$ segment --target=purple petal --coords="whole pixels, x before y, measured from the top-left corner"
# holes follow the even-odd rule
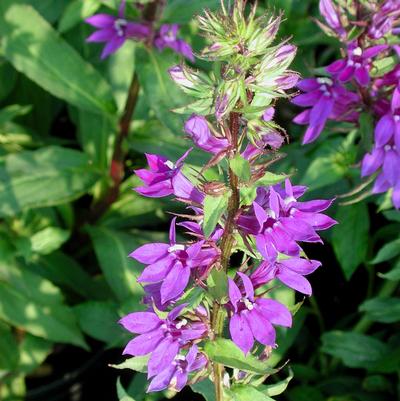
[[[397,121],[395,125],[395,132],[394,139],[396,148],[400,155],[400,121]]]
[[[152,353],[148,365],[148,378],[158,374],[166,369],[171,365],[179,351],[180,347],[178,341],[175,341],[170,338],[166,338],[159,343]]]
[[[176,370],[175,375],[174,375],[172,380],[173,384],[173,388],[174,390],[179,392],[186,386],[188,379],[188,374],[186,371]]]
[[[115,35],[115,31],[112,29],[103,29],[96,31],[89,36],[86,40],[86,42],[107,42],[111,40]]]
[[[355,68],[354,66],[348,66],[343,69],[338,76],[338,79],[343,82],[347,82],[348,81],[354,76]]]
[[[105,59],[107,57],[111,54],[115,52],[123,45],[125,41],[125,37],[115,37],[109,41],[104,48],[101,55],[101,59]]]
[[[334,102],[332,98],[324,95],[319,100],[316,104],[311,110],[310,115],[310,125],[315,126],[324,125],[332,111]]]
[[[268,235],[262,234],[255,236],[257,249],[261,254],[265,260],[269,261],[273,261],[276,259],[277,255],[277,251],[273,245],[271,239],[272,238]]]
[[[321,266],[321,262],[314,260],[309,260],[301,258],[290,258],[292,259],[287,259],[280,261],[280,264],[285,266],[286,268],[291,270],[299,274],[303,275],[307,275],[313,273],[317,268]]]
[[[270,346],[274,346],[276,338],[276,333],[274,328],[268,319],[263,316],[262,311],[258,307],[253,307],[255,308],[245,315],[247,321],[256,340],[262,344]]]
[[[344,69],[346,65],[346,61],[342,59],[338,60],[337,60],[325,68],[327,72],[328,72],[332,74],[336,74],[343,70]]]
[[[125,32],[126,37],[128,38],[143,39],[147,38],[150,34],[150,29],[148,25],[137,23],[129,22],[126,27]]]
[[[255,215],[260,226],[261,228],[268,219],[268,215],[264,209],[258,203],[254,201],[253,203],[253,207],[255,214]]]
[[[309,79],[304,79],[298,82],[296,86],[301,90],[305,92],[308,92],[317,90],[320,88],[320,84],[318,82],[315,78],[307,78]]]
[[[148,186],[137,187],[133,189],[143,196],[154,198],[165,197],[173,194],[173,191],[172,186],[170,180],[165,181],[155,184]]]
[[[237,311],[237,303],[241,300],[242,296],[241,292],[235,282],[230,278],[228,278],[228,291],[230,302],[231,302],[233,306],[235,311]]]
[[[305,110],[296,116],[293,120],[293,122],[300,125],[304,125],[309,124],[311,111],[312,110],[309,109]]]
[[[382,147],[388,143],[394,134],[395,129],[395,125],[391,114],[386,114],[379,120],[376,126],[375,131],[375,136],[376,146],[378,147]]]
[[[321,213],[305,212],[304,212],[297,210],[293,215],[294,217],[302,220],[306,222],[311,225],[314,229],[319,230],[325,230],[331,227],[336,224],[339,224],[335,220]]]
[[[311,92],[299,95],[293,98],[291,101],[293,104],[304,107],[314,106],[318,101],[322,95],[321,91],[317,90]]]
[[[383,164],[384,156],[384,150],[381,148],[374,148],[371,154],[366,154],[363,159],[362,164],[361,173],[362,177],[368,176],[372,174]]]
[[[369,84],[370,80],[369,72],[367,68],[365,67],[360,67],[355,70],[355,78],[358,83],[362,86],[366,86]]]
[[[138,336],[129,342],[125,348],[123,352],[124,355],[127,354],[135,356],[143,356],[148,354],[154,350],[154,349],[159,343],[163,338],[164,334],[162,330],[158,329],[148,333],[142,334]]]
[[[393,93],[391,103],[391,109],[393,113],[397,111],[396,110],[400,108],[400,85],[397,85]]]
[[[329,208],[333,202],[333,198],[329,200],[317,200],[302,202],[296,202],[293,206],[299,210],[303,211],[304,212],[320,212],[325,210]]]
[[[388,191],[391,186],[390,184],[383,173],[382,173],[376,178],[372,191],[372,193],[380,193]]]
[[[174,265],[175,261],[174,257],[170,255],[152,264],[147,266],[140,275],[137,280],[139,282],[151,283],[158,282],[164,279],[169,272],[172,266]]]
[[[234,343],[246,354],[250,351],[253,346],[254,342],[254,338],[251,330],[245,318],[238,314],[234,314],[230,319],[229,326],[231,337]]]
[[[393,189],[392,197],[392,201],[394,206],[396,209],[400,209],[400,183],[398,183]]]
[[[303,139],[302,142],[303,145],[310,143],[317,139],[324,128],[325,124],[321,124],[321,125],[314,126],[310,126],[306,131]]]
[[[147,391],[148,392],[154,392],[163,390],[169,387],[169,385],[174,374],[177,366],[171,365],[169,367],[159,374],[154,377],[151,382]]]
[[[168,320],[170,321],[174,321],[188,305],[189,304],[184,303],[184,304],[179,305],[174,308],[169,312],[168,316]]]
[[[184,291],[189,281],[190,275],[190,268],[187,266],[183,266],[180,262],[176,262],[174,266],[165,278],[162,284],[161,289],[161,296],[162,304],[182,294]]]
[[[131,313],[122,318],[119,322],[124,328],[133,333],[142,334],[151,331],[155,329],[163,323],[156,314],[151,312],[134,312],[136,313]]]
[[[387,49],[388,49],[389,46],[387,45],[377,45],[368,48],[364,50],[362,55],[364,59],[368,59],[372,58],[376,56],[383,51]]]
[[[249,300],[253,301],[254,299],[254,288],[252,283],[249,277],[243,273],[241,272],[237,272],[237,274],[241,277],[245,290],[246,296]]]
[[[170,226],[169,235],[170,244],[173,245],[177,244],[176,243],[176,221],[177,217],[174,217],[171,222]]]
[[[259,298],[256,302],[258,306],[262,312],[263,316],[267,318],[271,323],[275,325],[279,325],[285,327],[291,327],[292,323],[292,317],[288,309],[282,304],[277,301],[271,299]]]
[[[393,150],[388,150],[386,153],[383,165],[383,173],[386,179],[391,185],[391,186],[395,186],[400,179],[400,156]]]
[[[114,16],[106,14],[97,14],[85,19],[85,22],[97,28],[109,28],[107,27],[113,28],[116,19]]]
[[[279,280],[289,287],[302,293],[309,296],[312,294],[312,289],[310,284],[308,280],[301,275],[294,272],[288,269],[279,269],[279,270],[276,276]]]
[[[146,244],[140,247],[130,254],[129,256],[144,264],[150,264],[154,263],[162,258],[168,256],[168,252],[169,246],[168,244],[160,243],[149,243],[151,244]]]

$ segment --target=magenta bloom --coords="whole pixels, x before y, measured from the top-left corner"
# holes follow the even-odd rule
[[[346,32],[341,22],[340,17],[340,13],[336,8],[331,0],[320,0],[319,5],[320,12],[329,26],[339,37],[343,38],[346,36]]]
[[[361,86],[366,86],[369,84],[370,80],[369,72],[371,68],[371,59],[387,49],[388,45],[378,45],[370,47],[364,50],[358,46],[357,42],[353,42],[348,45],[347,52],[347,59],[341,59],[336,61],[329,65],[326,69],[329,73],[337,77],[340,82],[347,82],[354,77]]]
[[[207,359],[204,354],[198,352],[197,346],[193,345],[186,355],[178,354],[170,365],[164,370],[155,376],[151,382],[147,392],[160,391],[169,388],[175,391],[181,391],[187,383],[189,373],[199,370],[206,366],[207,362]]]
[[[357,121],[358,113],[354,112],[354,107],[360,100],[358,95],[348,90],[338,82],[329,78],[311,78],[300,81],[296,86],[305,93],[298,95],[292,99],[292,103],[304,107],[311,107],[295,117],[294,122],[298,124],[305,124],[309,125],[305,133],[302,143],[305,144],[312,142],[317,139],[324,128],[328,119],[332,119],[342,121]]]
[[[398,0],[385,0],[379,7],[378,11],[373,13],[372,21],[369,28],[368,33],[369,37],[376,40],[381,38],[387,33],[392,31],[393,34],[396,34],[396,28],[393,27],[396,21],[400,16],[400,4]]]
[[[150,33],[150,28],[145,24],[130,22],[125,19],[125,1],[122,1],[117,18],[107,14],[96,14],[86,19],[85,22],[99,29],[88,37],[86,41],[89,42],[105,42],[106,44],[101,55],[102,59],[117,51],[125,42],[128,39],[142,40],[147,38]]]
[[[311,285],[307,279],[303,276],[313,273],[317,268],[321,266],[321,262],[314,260],[309,260],[298,257],[293,257],[291,258],[273,262],[266,261],[262,262],[258,268],[252,273],[250,277],[255,287],[260,286],[276,278],[284,284],[289,287],[306,295],[312,295],[312,290]]]
[[[148,265],[139,277],[137,282],[153,283],[157,283],[161,282],[160,290],[161,302],[163,304],[171,300],[175,299],[183,293],[189,281],[191,273],[191,269],[205,267],[214,260],[217,251],[203,250],[204,241],[200,241],[188,246],[176,243],[175,223],[176,217],[171,221],[170,236],[170,244],[160,243],[154,243],[143,245],[130,254],[129,256],[144,264]]]
[[[194,57],[192,49],[188,43],[181,39],[177,38],[177,34],[180,27],[176,24],[169,25],[165,24],[160,27],[160,29],[155,38],[154,43],[157,48],[161,51],[166,47],[170,48],[177,53],[182,55],[194,63]]]
[[[135,191],[146,197],[163,197],[171,195],[174,195],[181,199],[195,202],[201,204],[204,198],[204,197],[181,172],[184,160],[191,150],[188,150],[175,164],[163,156],[151,154],[146,154],[146,156],[150,170],[143,169],[135,170],[135,174],[142,180],[145,185],[140,187],[136,187]]]
[[[185,123],[184,128],[185,132],[189,135],[195,144],[201,149],[208,152],[216,154],[224,151],[228,148],[229,144],[228,140],[225,138],[217,138],[212,132],[209,124],[205,117],[199,115],[193,114]]]
[[[292,323],[292,318],[290,313],[285,306],[275,300],[256,297],[254,293],[254,287],[251,280],[244,273],[237,272],[242,282],[242,290],[240,290],[237,284],[231,279],[229,279],[229,291],[230,307],[232,310],[232,315],[230,319],[229,328],[232,339],[239,348],[246,354],[252,349],[255,339],[262,344],[271,346],[275,346],[276,334],[273,325],[278,325],[286,327],[290,327]]]
[[[151,311],[131,313],[121,319],[119,323],[127,330],[131,332],[139,335],[129,342],[122,353],[134,356],[143,356],[151,353],[148,365],[148,377],[152,377],[159,374],[171,366],[181,349],[187,344],[193,341],[201,338],[206,334],[207,330],[206,326],[201,322],[197,321],[189,321],[188,319],[179,317],[182,311],[187,305],[180,305],[169,312],[166,319],[162,319],[155,313]]]
[[[319,200],[300,202],[296,199],[305,193],[307,187],[297,186],[292,187],[288,178],[285,183],[285,190],[278,186],[274,186],[258,189],[256,198],[252,207],[247,214],[242,214],[238,220],[238,224],[244,232],[255,236],[257,248],[266,261],[275,262],[279,252],[291,256],[299,256],[301,249],[297,242],[323,242],[316,231],[328,229],[338,222],[320,212],[326,210],[331,204],[333,200]]]

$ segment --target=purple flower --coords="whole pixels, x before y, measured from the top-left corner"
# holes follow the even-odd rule
[[[347,59],[341,59],[334,62],[327,67],[326,71],[335,76],[340,82],[347,82],[354,77],[361,86],[366,86],[369,84],[370,80],[369,72],[371,68],[371,59],[387,49],[388,45],[376,45],[363,50],[361,47],[359,47],[357,42],[353,42],[348,45],[347,52]]]
[[[276,333],[273,324],[286,327],[290,327],[292,323],[292,318],[290,313],[285,306],[274,300],[256,297],[254,291],[254,287],[250,279],[244,273],[237,272],[242,282],[242,291],[233,280],[229,278],[229,293],[230,307],[232,314],[229,324],[229,328],[232,339],[239,348],[246,354],[252,349],[255,339],[262,344],[270,346],[275,346]]]
[[[373,13],[372,20],[368,32],[369,37],[375,40],[382,38],[384,35],[393,30],[396,20],[400,15],[400,4],[398,0],[386,0],[380,5],[379,9]],[[393,34],[397,34],[394,31]]]
[[[331,29],[338,34],[339,37],[344,38],[346,37],[346,32],[344,28],[340,19],[340,13],[336,8],[331,0],[320,0],[319,5],[320,12]]]
[[[168,388],[175,391],[181,391],[187,383],[189,373],[199,370],[206,366],[207,360],[204,354],[198,352],[197,346],[193,345],[186,355],[178,354],[169,366],[164,370],[156,375],[152,380],[148,389],[148,392],[160,391]]]
[[[390,111],[388,113],[381,117],[376,126],[375,131],[375,138],[376,146],[380,148],[393,141],[397,148],[400,149],[400,85],[395,88],[392,96],[391,107]]]
[[[150,33],[150,29],[148,25],[140,23],[129,22],[125,18],[125,5],[126,1],[122,1],[119,10],[118,17],[106,14],[96,14],[86,19],[85,22],[99,29],[88,37],[86,41],[89,42],[106,42],[106,44],[101,55],[102,59],[117,51],[124,43],[128,39],[142,40],[147,38]]]
[[[160,50],[162,50],[166,47],[173,49],[176,53],[181,54],[188,59],[194,63],[194,57],[193,52],[189,44],[183,40],[177,38],[177,34],[180,27],[176,24],[169,25],[165,24],[160,27],[160,29],[155,38],[154,43],[156,47]]]
[[[323,242],[316,231],[328,229],[338,222],[320,212],[326,210],[331,204],[333,200],[318,200],[303,202],[296,200],[306,192],[306,187],[292,186],[288,178],[283,189],[279,186],[274,186],[263,188],[258,188],[256,198],[249,212],[240,216],[238,220],[238,225],[244,232],[255,236],[257,248],[266,261],[275,262],[279,253],[291,256],[299,256],[301,249],[297,242]]]
[[[175,164],[163,156],[151,154],[146,154],[146,156],[150,170],[143,169],[135,170],[135,174],[142,180],[145,185],[140,187],[136,187],[135,191],[146,197],[165,197],[173,194],[183,200],[192,201],[196,203],[201,204],[204,198],[203,194],[201,194],[181,172],[184,160],[191,150],[188,150]]]
[[[153,283],[157,283],[161,282],[160,291],[161,303],[163,304],[171,300],[175,299],[183,293],[189,281],[191,273],[191,269],[207,266],[213,261],[217,254],[214,250],[203,250],[204,241],[196,242],[189,246],[176,243],[175,223],[176,217],[171,221],[170,236],[169,234],[170,244],[160,243],[152,243],[141,246],[129,255],[141,263],[148,265],[139,277],[137,282]]]
[[[305,93],[299,95],[292,99],[292,103],[304,107],[312,107],[297,115],[293,121],[298,124],[308,124],[309,126],[306,131],[302,143],[305,144],[312,142],[318,137],[324,128],[328,119],[333,119],[341,121],[348,121],[357,120],[358,114],[352,110],[360,99],[358,95],[349,91],[342,85],[338,82],[329,78],[311,78],[300,81],[296,86]]]
[[[186,133],[190,136],[193,141],[197,146],[205,151],[216,154],[222,152],[226,151],[229,145],[228,139],[224,138],[219,138],[211,131],[210,126],[208,122],[204,116],[193,114],[185,123],[184,129]]]
[[[121,319],[119,323],[127,330],[139,335],[128,343],[123,352],[125,354],[136,356],[142,356],[151,354],[148,364],[148,377],[152,377],[159,374],[171,366],[173,362],[182,348],[193,341],[201,338],[206,334],[207,330],[206,326],[201,321],[191,321],[180,316],[186,305],[180,305],[170,311],[165,319],[160,318],[157,314],[152,311],[131,313]]]
[[[310,296],[312,293],[312,289],[308,280],[304,276],[313,273],[322,264],[318,261],[314,260],[309,260],[298,257],[294,257],[273,262],[266,261],[262,262],[258,268],[252,273],[250,277],[255,287],[261,286],[275,278],[277,279],[287,286],[304,294]]]

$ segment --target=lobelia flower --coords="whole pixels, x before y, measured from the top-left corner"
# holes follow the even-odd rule
[[[175,226],[176,218],[174,218],[171,223],[169,238],[170,244],[160,243],[154,243],[143,245],[130,254],[129,256],[144,264],[148,265],[139,277],[137,282],[154,283],[162,282],[160,288],[161,304],[174,299],[183,293],[189,281],[191,273],[191,269],[204,267],[209,265],[217,255],[216,250],[203,250],[204,241],[200,241],[188,246],[176,243],[176,237]]]
[[[184,160],[188,155],[191,150],[190,148],[175,164],[163,156],[151,154],[146,154],[146,156],[150,170],[143,169],[135,170],[135,173],[142,181],[146,185],[134,188],[135,191],[146,197],[163,197],[171,195],[175,195],[179,198],[193,201],[200,204],[203,202],[204,197],[181,172]]]
[[[207,359],[203,353],[199,353],[197,346],[193,345],[186,355],[178,354],[172,362],[166,369],[154,376],[148,388],[148,392],[160,391],[168,388],[175,391],[181,391],[187,383],[189,373],[199,370],[207,365]]]
[[[229,146],[229,141],[225,138],[219,138],[214,135],[207,120],[204,116],[194,114],[185,122],[184,129],[185,131],[199,148],[205,151],[216,154],[222,152],[226,151]]]
[[[85,41],[90,42],[107,42],[102,52],[101,57],[103,59],[115,52],[124,44],[127,39],[144,40],[150,35],[150,29],[148,25],[140,23],[130,22],[125,19],[125,9],[126,1],[122,1],[119,9],[118,16],[116,17],[106,14],[97,14],[85,19],[85,22],[99,29],[88,37]]]
[[[160,51],[167,47],[172,49],[177,53],[182,55],[194,63],[194,57],[192,49],[188,43],[181,39],[177,38],[177,34],[180,27],[176,24],[168,25],[164,23],[160,28],[154,40],[154,44]]]
[[[340,82],[347,82],[354,77],[360,86],[367,86],[370,81],[370,77],[369,72],[371,68],[371,60],[389,47],[386,45],[376,45],[363,50],[356,41],[354,41],[347,45],[347,59],[341,59],[334,62],[327,67],[326,66],[326,71],[335,76]]]
[[[263,285],[276,278],[284,284],[289,287],[306,295],[312,295],[312,290],[311,285],[307,279],[303,276],[313,273],[317,268],[321,266],[321,262],[314,260],[309,260],[298,257],[292,257],[290,258],[285,258],[281,260],[277,260],[273,262],[267,261],[262,262],[258,268],[251,274],[250,278],[255,288],[259,286]]]
[[[290,313],[285,306],[274,300],[256,297],[254,293],[254,287],[250,279],[244,273],[236,272],[242,282],[242,291],[230,277],[228,284],[230,307],[232,311],[232,316],[230,317],[229,328],[232,339],[239,348],[246,354],[250,351],[254,344],[254,339],[264,345],[271,346],[275,346],[276,334],[273,325],[278,325],[286,327],[290,327],[292,323],[292,318]]]
[[[341,21],[339,12],[331,0],[320,0],[319,5],[319,9],[321,14],[329,26],[339,37],[344,38],[346,37],[346,31],[343,26]]]
[[[170,367],[182,348],[196,340],[201,339],[207,332],[207,328],[204,323],[197,321],[191,321],[181,316],[183,309],[188,305],[184,304],[176,307],[170,311],[165,319],[160,317],[153,311],[131,313],[121,319],[119,322],[126,330],[138,335],[128,343],[123,352],[125,354],[136,356],[142,356],[151,354],[148,364],[148,376],[149,378],[159,374]]]
[[[373,14],[372,19],[370,26],[368,30],[368,36],[372,39],[376,40],[381,38],[391,31],[395,35],[397,31],[393,28],[396,21],[400,16],[400,2],[397,0],[385,0]],[[395,32],[392,31],[395,30]]]
[[[276,260],[279,252],[291,256],[299,256],[301,249],[297,242],[323,242],[316,231],[328,229],[338,222],[320,212],[326,210],[331,204],[333,200],[318,200],[302,202],[296,200],[305,193],[307,188],[300,186],[292,186],[289,179],[286,179],[284,190],[278,186],[273,186],[257,189],[257,196],[250,211],[246,214],[242,214],[238,219],[238,226],[247,234],[255,235],[257,248],[266,261],[272,262]]]
[[[294,118],[294,122],[298,124],[308,124],[309,126],[306,131],[302,143],[305,144],[310,143],[317,139],[324,128],[328,119],[332,119],[342,121],[357,121],[358,117],[358,113],[353,110],[360,100],[358,95],[348,90],[336,80],[325,77],[323,78],[310,78],[300,81],[296,86],[305,93],[299,95],[290,100],[293,104],[304,107],[312,107],[304,111]]]

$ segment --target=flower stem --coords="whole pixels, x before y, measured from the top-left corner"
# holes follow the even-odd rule
[[[234,242],[233,234],[235,226],[235,219],[240,205],[239,182],[238,178],[229,167],[229,183],[231,191],[231,196],[228,203],[228,214],[224,229],[224,233],[221,242],[221,269],[227,272]],[[219,337],[223,331],[225,316],[224,311],[217,299],[213,305],[213,311],[211,325],[214,336],[214,338]],[[240,114],[233,112],[230,114],[229,125],[232,142],[232,151],[229,156],[229,159],[233,158],[236,154],[238,150],[239,122]],[[224,369],[223,365],[217,363],[213,363],[213,371],[215,391],[216,401],[224,401],[223,380]]]

